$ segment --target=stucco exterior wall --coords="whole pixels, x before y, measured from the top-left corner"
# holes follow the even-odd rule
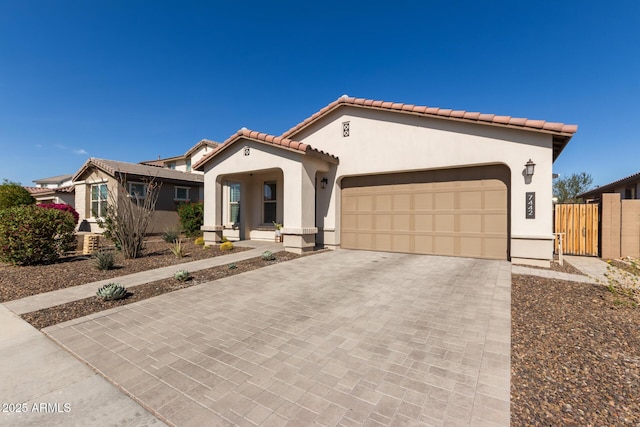
[[[406,114],[349,107],[342,107],[290,138],[340,157],[334,176],[328,173],[329,185],[325,191],[330,201],[322,220],[325,229],[336,229],[336,235],[324,237],[339,242],[340,180],[347,176],[496,164],[505,164],[511,171],[510,193],[511,197],[511,257],[524,261],[528,259],[552,259],[552,138],[550,134],[447,120],[418,117]],[[536,200],[535,219],[525,219],[526,192],[535,192]],[[530,159],[536,164],[535,175],[530,179],[524,177],[525,163]],[[343,122],[349,122],[349,137],[343,137]]]

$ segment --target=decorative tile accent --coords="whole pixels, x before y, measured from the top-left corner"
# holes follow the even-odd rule
[[[349,137],[350,135],[350,122],[347,121],[342,123],[342,129],[343,137]]]

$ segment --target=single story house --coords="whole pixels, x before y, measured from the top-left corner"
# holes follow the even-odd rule
[[[74,206],[75,202],[74,186],[72,180],[73,175],[68,174],[67,174],[44,178],[33,180],[35,187],[25,187],[30,194],[36,199],[37,203],[46,204],[66,204]]]
[[[89,158],[72,178],[75,185],[75,208],[80,216],[80,222],[79,231],[87,231],[101,234],[102,230],[98,225],[96,219],[103,216],[109,201],[109,192],[116,194],[120,180],[125,180],[127,190],[131,196],[144,197],[147,185],[152,178],[161,185],[160,192],[157,200],[155,213],[150,225],[149,233],[161,233],[169,229],[177,229],[179,225],[177,210],[179,203],[202,201],[203,175],[184,172],[155,166],[94,158]]]
[[[601,201],[603,193],[619,193],[622,200],[636,199],[640,199],[640,173],[637,173],[593,189],[580,194],[576,197],[588,201]]]
[[[515,262],[548,266],[553,253],[552,194],[552,164],[577,130],[577,126],[534,120],[349,97],[344,95],[278,137],[242,128],[193,166],[204,172],[205,212],[203,230],[206,243],[218,242],[225,236],[230,239],[274,239],[274,222],[281,224],[285,250],[301,253],[315,246],[511,260]]]

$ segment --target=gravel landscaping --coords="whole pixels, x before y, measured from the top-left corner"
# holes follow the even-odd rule
[[[632,299],[610,291],[606,286],[514,275],[512,279],[512,345],[511,420],[513,425],[594,425],[638,425],[640,418],[640,311]]]
[[[54,264],[17,267],[0,263],[0,303],[37,294],[112,278],[166,266],[220,256],[250,249],[236,246],[230,251],[222,251],[216,246],[206,247],[195,245],[192,240],[187,240],[183,242],[186,256],[180,259],[171,252],[170,244],[162,241],[148,241],[142,257],[135,259],[124,260],[118,253],[115,269],[103,271],[97,269],[94,265],[94,260],[86,256],[81,256],[65,258]]]
[[[269,261],[264,260],[260,257],[253,258],[233,263],[234,269],[226,265],[190,272],[190,279],[186,281],[180,281],[174,278],[160,280],[128,288],[128,296],[123,299],[106,301],[96,296],[63,304],[29,313],[23,314],[22,318],[37,328],[40,329],[69,320],[84,316],[119,306],[128,304],[180,289],[212,281],[244,272],[300,257],[301,256],[286,251],[282,251],[274,254],[274,259]]]

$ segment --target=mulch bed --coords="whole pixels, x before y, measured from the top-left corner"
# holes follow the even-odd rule
[[[118,253],[116,260],[116,268],[111,270],[103,271],[97,269],[94,265],[94,260],[83,256],[64,258],[53,264],[32,266],[13,266],[4,264],[0,265],[0,303],[42,293],[126,275],[167,266],[235,253],[250,249],[236,246],[230,251],[222,251],[216,246],[206,247],[195,245],[192,240],[187,240],[182,243],[187,256],[180,258],[176,257],[171,251],[170,244],[162,241],[148,241],[142,257],[135,259],[126,260]]]
[[[185,282],[172,278],[164,279],[128,288],[129,294],[126,298],[113,301],[105,301],[96,296],[83,299],[24,314],[20,316],[39,330],[46,327],[101,311],[139,301],[169,292],[189,287],[259,268],[301,257],[300,256],[286,251],[282,251],[274,254],[275,260],[266,261],[259,257],[233,263],[237,268],[229,268],[229,265],[225,265],[197,271],[190,273],[191,278]]]
[[[605,286],[562,281],[530,276],[512,275],[512,337],[511,419],[512,425],[638,425],[640,418],[640,309],[635,308],[631,300],[612,294]]]

